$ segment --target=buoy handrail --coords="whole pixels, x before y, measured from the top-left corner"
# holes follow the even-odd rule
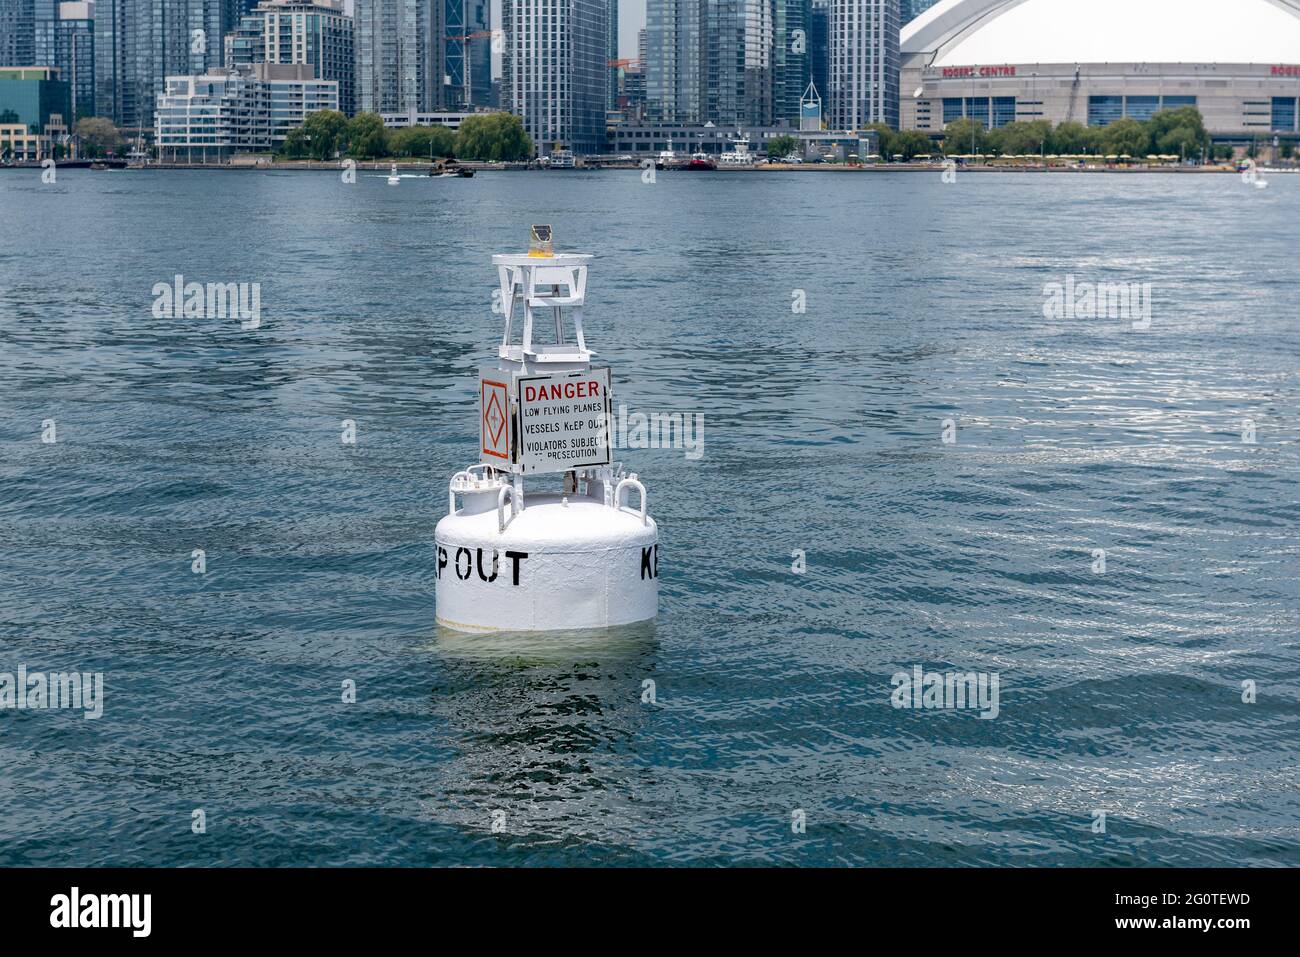
[[[508,485],[503,485],[498,492],[497,501],[497,508],[499,533],[503,533],[505,529],[506,525],[504,510],[504,505],[507,494],[510,496],[513,510],[514,498],[514,488]]]
[[[645,487],[639,480],[634,477],[622,479],[615,488],[614,499],[615,505],[620,508],[625,507],[623,500],[624,489],[634,487],[640,492],[640,510],[639,514],[643,524],[647,524],[647,495]]]
[[[449,514],[454,514],[456,510],[455,496],[458,492],[463,493],[490,491],[503,481],[500,477],[497,467],[489,463],[480,463],[454,473],[449,482]],[[475,474],[477,470],[481,470],[483,474]]]

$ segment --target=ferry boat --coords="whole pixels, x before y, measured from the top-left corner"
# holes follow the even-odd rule
[[[717,165],[715,161],[702,151],[692,154],[690,161],[686,164],[686,169],[692,171],[711,171],[716,169]]]
[[[718,166],[722,168],[751,168],[755,166],[755,156],[749,151],[749,138],[745,136],[740,136],[733,140],[733,149],[725,152],[719,156]]]
[[[574,169],[576,165],[574,155],[571,150],[565,149],[556,149],[549,154],[548,161],[545,168],[552,169]]]

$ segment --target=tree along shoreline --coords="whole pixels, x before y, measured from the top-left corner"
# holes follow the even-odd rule
[[[502,112],[474,114],[464,117],[457,132],[442,126],[385,127],[379,114],[362,112],[351,118],[338,111],[322,110],[307,115],[303,124],[289,131],[280,151],[276,155],[277,161],[307,159],[322,161],[346,158],[357,160],[394,160],[413,159],[428,162],[441,158],[494,162],[508,162],[532,158],[533,145],[517,115]]]

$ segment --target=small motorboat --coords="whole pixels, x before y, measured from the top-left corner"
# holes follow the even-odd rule
[[[473,178],[474,170],[460,165],[455,159],[447,159],[435,161],[429,172],[429,177],[440,178]]]
[[[397,171],[397,164],[394,162],[391,167],[390,173],[387,178],[387,184],[391,186],[400,185],[400,177]]]

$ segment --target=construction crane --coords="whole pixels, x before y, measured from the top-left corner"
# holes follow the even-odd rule
[[[638,58],[633,59],[611,59],[607,60],[607,66],[614,68],[624,68],[633,67],[639,69],[643,62]]]

